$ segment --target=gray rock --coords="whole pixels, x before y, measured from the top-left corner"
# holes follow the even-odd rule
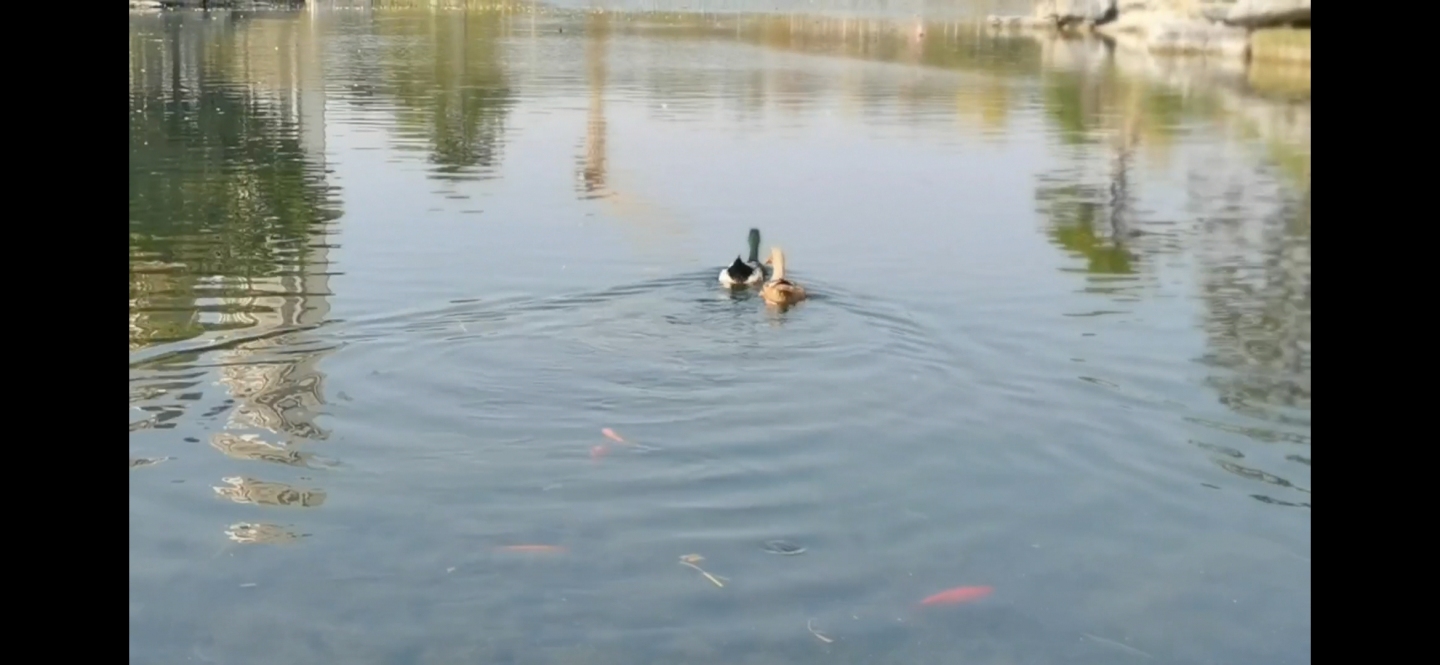
[[[1114,20],[1119,11],[1119,0],[1042,0],[1036,4],[1035,18],[1048,20],[1060,27],[1083,24],[1100,25]]]
[[[1295,25],[1309,26],[1311,0],[1238,0],[1220,20],[1229,25],[1253,29]]]

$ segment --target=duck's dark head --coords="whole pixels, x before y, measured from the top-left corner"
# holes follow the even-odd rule
[[[743,281],[749,277],[754,269],[743,261],[738,255],[733,263],[727,268],[727,272],[738,281]]]

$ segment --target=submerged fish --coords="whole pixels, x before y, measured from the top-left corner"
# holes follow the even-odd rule
[[[780,539],[767,541],[764,545],[765,552],[789,556],[799,555],[805,552],[806,548],[790,541]]]
[[[920,601],[920,605],[937,605],[962,603],[980,599],[989,595],[993,591],[993,587],[985,586],[966,586],[945,590],[927,597]]]

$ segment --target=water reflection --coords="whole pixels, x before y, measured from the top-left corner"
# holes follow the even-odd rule
[[[1118,213],[1120,208],[1103,186],[1058,182],[1053,181],[1037,185],[1035,196],[1040,207],[1039,211],[1048,222],[1047,234],[1056,245],[1084,259],[1086,272],[1097,275],[1130,275],[1136,272],[1135,262],[1140,258],[1127,247],[1128,234],[1124,231],[1123,221]]]
[[[315,365],[334,346],[308,338],[305,333],[329,318],[331,224],[340,214],[335,188],[327,183],[323,60],[306,15],[289,20],[249,20],[238,14],[168,13],[132,19],[130,80],[131,350],[165,350],[132,363],[130,400],[147,418],[130,424],[132,445],[150,443],[136,435],[171,428],[198,407],[187,426],[209,421],[231,431],[211,433],[211,447],[230,458],[305,466],[312,455],[287,448],[289,441],[326,439],[329,433],[314,422],[323,402],[323,377]],[[234,476],[215,492],[240,504],[319,506],[324,492]],[[280,436],[288,443],[262,442],[257,431]]]
[[[324,263],[324,227],[340,213],[325,180],[323,99],[318,55],[290,21],[249,21],[223,14],[212,17],[170,13],[132,19],[130,58],[130,345],[132,350],[232,329],[258,327],[262,318],[276,318],[277,310],[300,305],[302,295],[324,295],[294,281]]]
[[[1303,606],[1305,587],[1291,560],[1269,568],[1263,538],[1305,542],[1309,502],[1309,203],[1290,192],[1272,154],[1237,159],[1223,140],[1213,154],[1186,142],[1230,121],[1212,91],[1183,92],[1128,72],[1108,51],[932,25],[921,40],[904,21],[678,16],[666,26],[599,13],[567,17],[526,43],[501,13],[369,13],[359,20],[213,21],[197,49],[185,30],[133,28],[132,59],[180,63],[181,81],[131,98],[142,114],[180,99],[183,109],[131,136],[153,168],[132,168],[132,231],[132,326],[131,447],[187,444],[206,452],[133,473],[136,633],[148,656],[192,635],[209,635],[227,655],[343,663],[397,652],[416,661],[681,662],[926,660],[941,652],[984,660],[1108,662],[1132,643],[1174,662],[1304,659],[1304,612],[1263,617],[1265,636],[1250,635],[1233,607]],[[882,252],[831,245],[804,251],[833,296],[785,315],[714,294],[713,272],[684,269],[642,284],[588,255],[571,259],[571,273],[593,268],[583,288],[546,273],[524,287],[570,289],[569,296],[468,297],[447,307],[392,310],[350,279],[345,295],[381,312],[332,325],[333,180],[326,170],[325,122],[334,163],[363,178],[371,152],[449,183],[490,178],[496,202],[522,214],[542,204],[565,226],[603,210],[634,221],[640,184],[695,186],[675,197],[701,210],[733,203],[705,189],[735,185],[751,213],[793,215],[790,233],[831,232],[871,216],[824,210],[856,183],[813,156],[852,140],[874,158],[876,216],[943,218],[911,247],[969,242],[1027,265],[1007,273],[1031,300],[992,295],[973,274],[928,256],[867,274]],[[1016,167],[993,223],[1002,241],[950,228],[991,211],[934,210],[883,190],[970,161]],[[443,274],[429,253],[465,231],[425,237],[414,256],[374,263],[391,218],[353,206],[345,261]],[[294,543],[323,531],[320,545],[193,564],[168,545],[193,515],[208,539],[247,544]],[[717,153],[691,159],[740,175],[670,174],[647,142],[658,117]],[[971,581],[1006,580],[996,603],[932,614],[904,614],[923,593]],[[494,561],[475,553],[540,532],[578,552],[564,562]],[[594,464],[584,452],[601,425],[663,445]],[[674,555],[702,550],[736,581],[721,590],[674,575]],[[212,188],[205,171],[247,184],[224,214],[208,214],[182,194]],[[780,154],[832,181],[813,189],[744,170]],[[1079,382],[1059,332],[1097,334],[1128,356],[1090,355]],[[240,576],[280,580],[263,602],[208,603]],[[305,478],[319,440],[365,471]],[[785,535],[813,549],[797,559],[756,555],[757,543]],[[205,480],[199,494],[163,494],[171,472]],[[641,241],[698,223],[627,224]],[[515,125],[556,121],[559,149]],[[221,113],[191,113],[209,93],[233,97]],[[279,507],[326,507],[290,513],[300,525],[262,522]],[[344,145],[366,130],[393,140],[387,147]],[[714,138],[732,129],[758,137],[742,150]],[[593,254],[631,262],[623,247],[595,243]],[[821,643],[804,630],[811,616],[837,643]],[[244,124],[241,141],[200,122]],[[1215,621],[1177,640],[1171,626]],[[308,194],[273,204],[282,183]],[[804,413],[790,412],[783,394],[803,397]],[[132,449],[132,469],[160,457]],[[134,198],[175,189],[168,203]],[[1174,573],[1205,569],[1204,585]],[[500,622],[478,636],[475,617]],[[1243,535],[1216,539],[1217,524]]]
[[[586,37],[585,52],[589,89],[586,129],[582,153],[578,160],[577,178],[582,198],[601,198],[609,194],[607,187],[607,155],[606,146],[607,130],[604,107],[607,72],[608,43],[610,16],[604,13],[591,13],[586,18]]]
[[[472,181],[496,178],[502,159],[508,115],[515,96],[501,61],[500,50],[506,24],[503,13],[492,11],[466,12],[437,21],[432,14],[409,12],[385,14],[373,22],[375,35],[385,38],[376,63],[387,93],[393,98],[401,149],[412,149],[422,142],[428,150],[432,177],[449,181]]]
[[[1084,260],[1083,272],[1087,275],[1085,292],[1109,295],[1115,302],[1133,302],[1141,296],[1146,283],[1136,279],[1147,256],[1162,252],[1164,244],[1145,237],[1147,233],[1168,235],[1169,230],[1148,225],[1150,221],[1134,212],[1140,193],[1133,191],[1131,174],[1136,148],[1149,138],[1144,132],[1154,121],[1141,105],[1148,92],[1144,84],[1119,80],[1112,70],[1096,67],[1087,59],[1076,60],[1073,52],[1047,44],[1041,57],[1048,66],[1043,87],[1047,109],[1061,142],[1072,146],[1089,145],[1093,149],[1067,148],[1070,163],[1066,168],[1041,175],[1034,194],[1052,243]]]
[[[238,435],[222,432],[218,432],[211,436],[211,446],[232,458],[246,460],[263,461],[293,466],[305,467],[314,455],[260,440],[257,435]]]
[[[286,483],[260,480],[242,476],[221,478],[226,485],[212,487],[217,494],[234,502],[264,506],[307,507],[318,507],[325,501],[326,493],[322,490],[297,487]]]
[[[729,82],[723,70],[701,80],[667,71],[653,72],[646,79],[648,95],[670,102],[711,98],[737,106],[742,113],[752,114],[768,106],[792,117],[816,109],[834,90],[838,75],[842,110],[864,117],[887,113],[891,104],[900,102],[910,123],[925,124],[949,118],[979,117],[982,125],[993,130],[1004,126],[1013,97],[1006,77],[1033,73],[1042,51],[1033,39],[975,31],[972,26],[951,21],[888,17],[763,14],[708,14],[697,12],[666,13],[663,20],[626,20],[613,26],[620,34],[639,34],[698,42],[718,40],[762,47],[766,50],[919,66],[878,75],[875,71],[846,68],[832,76],[808,67],[765,67]],[[982,87],[954,86],[950,79],[926,75],[930,69],[983,73],[987,81]],[[692,105],[669,109],[666,117],[683,118],[703,112],[703,107]]]
[[[301,333],[292,333],[251,341],[218,354],[221,359],[220,380],[236,403],[227,418],[227,429],[258,429],[282,435],[290,439],[321,440],[328,438],[329,432],[314,422],[325,401],[323,390],[324,377],[315,365],[334,346],[306,340]],[[315,298],[309,298],[307,304],[313,305],[301,311],[297,321],[290,322],[280,319],[268,323],[278,327],[292,323],[312,323],[306,319],[323,317],[326,308],[314,306]],[[284,355],[275,353],[283,349]]]
[[[1040,52],[1039,46],[1031,39],[975,30],[975,25],[952,20],[918,19],[913,17],[803,14],[708,14],[697,12],[677,12],[664,17],[664,34],[677,37],[698,38],[722,38],[765,47],[769,49],[909,64],[946,69],[982,69],[1000,74],[1032,73]],[[633,31],[656,30],[653,22],[626,22]]]
[[[1094,280],[1109,275],[1133,275],[1167,254],[1193,255],[1199,267],[1207,347],[1201,362],[1214,370],[1205,382],[1219,392],[1218,401],[1238,416],[1264,424],[1223,423],[1209,419],[1192,420],[1260,442],[1288,441],[1308,446],[1310,395],[1310,226],[1308,134],[1265,156],[1272,159],[1237,167],[1218,158],[1185,165],[1186,199],[1181,205],[1143,200],[1145,193],[1133,191],[1129,174],[1136,149],[1148,144],[1162,146],[1151,154],[1164,156],[1198,119],[1216,117],[1228,122],[1248,122],[1256,113],[1223,114],[1223,107],[1252,109],[1254,100],[1235,88],[1212,87],[1197,95],[1126,68],[1126,59],[1095,42],[1080,40],[1046,44],[1046,105],[1064,143],[1075,145],[1110,145],[1109,165],[1093,159],[1094,151],[1072,152],[1076,161],[1071,167],[1043,175],[1035,193],[1053,242],[1085,260],[1085,270]],[[1215,458],[1216,464],[1239,477],[1280,487],[1299,489],[1276,474]],[[1140,292],[1103,280],[1086,291],[1108,294],[1118,302],[1135,302]],[[1275,166],[1303,180],[1301,197],[1265,172]],[[1194,216],[1203,221],[1194,226],[1177,225],[1162,215]],[[1212,452],[1239,458],[1239,449],[1199,443]],[[1281,156],[1287,152],[1304,154],[1302,168]],[[1310,505],[1254,494],[1278,505]]]
[[[1309,426],[1311,355],[1310,206],[1308,191],[1302,201],[1283,202],[1265,219],[1218,218],[1207,225],[1210,231],[1202,258],[1206,266],[1202,288],[1208,316],[1206,327],[1210,347],[1204,358],[1205,363],[1232,371],[1213,376],[1210,383],[1221,393],[1221,402],[1240,413],[1263,420]]]
[[[140,457],[138,458],[131,458],[129,464],[130,468],[133,469],[151,466],[167,461],[172,458],[167,457],[153,458],[148,458]]]
[[[243,522],[233,524],[226,529],[225,534],[232,541],[243,544],[282,544],[294,542],[310,535],[297,532],[280,525],[267,523],[254,523]]]

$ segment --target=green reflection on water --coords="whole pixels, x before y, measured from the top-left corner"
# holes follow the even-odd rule
[[[255,318],[272,312],[273,304],[255,300],[256,292],[276,289],[275,280],[305,273],[315,262],[315,233],[340,213],[328,187],[323,161],[323,125],[310,119],[323,110],[323,100],[301,94],[297,82],[284,80],[292,72],[306,73],[307,41],[294,39],[289,22],[252,23],[225,18],[200,21],[191,16],[168,16],[148,29],[132,29],[130,40],[130,162],[131,348],[191,338],[207,331],[255,325]],[[252,47],[250,40],[276,45],[269,48]],[[202,321],[201,313],[219,315]]]
[[[435,175],[448,179],[468,179],[492,177],[501,160],[501,140],[514,95],[500,60],[500,41],[507,29],[501,12],[469,12],[437,22],[427,13],[395,13],[375,23],[375,34],[386,38],[384,51],[377,56],[384,86],[398,106],[397,123],[403,133],[425,137],[431,149],[430,162],[439,166]]]

